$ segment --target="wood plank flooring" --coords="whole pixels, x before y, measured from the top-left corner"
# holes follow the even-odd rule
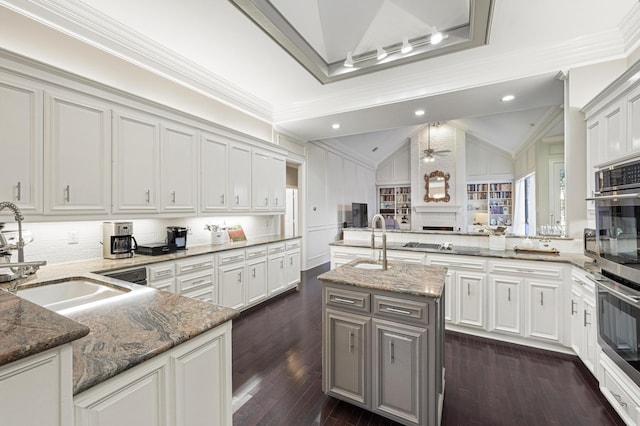
[[[288,293],[262,307],[244,313],[233,323],[233,361],[234,425],[393,425],[397,423],[322,394],[321,386],[321,284],[315,277],[328,269],[328,264],[302,273],[301,291]],[[442,425],[620,425],[624,424],[599,391],[596,380],[576,357],[499,342],[447,331],[445,349],[446,385]]]

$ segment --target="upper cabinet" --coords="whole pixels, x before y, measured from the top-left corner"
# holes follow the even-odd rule
[[[44,166],[46,183],[45,198],[46,213],[55,214],[107,214],[109,210],[109,182],[111,166],[111,112],[108,106],[95,99],[69,93],[59,94],[47,93],[44,114],[45,162]]]
[[[0,169],[0,201],[10,201],[18,205],[24,213],[42,213],[42,176],[43,136],[42,121],[43,95],[41,90],[20,79],[3,76],[0,80],[0,140],[2,144],[2,165]]]
[[[113,213],[150,212],[157,212],[159,208],[160,124],[158,120],[151,117],[141,117],[126,113],[114,113],[113,128],[113,144],[112,148],[113,162]]]
[[[409,184],[411,180],[410,170],[410,144],[407,144],[381,163],[376,170],[376,185],[395,184]]]
[[[251,150],[249,146],[237,143],[233,143],[230,148],[229,159],[229,178],[230,182],[231,210],[236,211],[249,211],[251,208],[251,184],[252,180],[251,175],[252,168],[251,163]]]
[[[219,136],[207,133],[203,133],[201,137],[201,211],[208,212],[225,211],[229,209],[229,142],[225,139]]]
[[[161,163],[162,167],[161,180],[161,203],[163,211],[190,213],[195,213],[197,202],[197,133],[196,129],[172,123],[162,124],[161,143]]]
[[[252,156],[252,189],[253,197],[252,206],[254,211],[267,211],[284,212],[285,206],[286,164],[286,160],[284,156],[279,155],[260,150],[254,149]]]

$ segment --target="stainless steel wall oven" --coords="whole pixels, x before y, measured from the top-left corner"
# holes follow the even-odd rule
[[[594,199],[596,210],[596,248],[595,258],[602,271],[596,278],[598,282],[598,295],[597,299],[599,342],[604,352],[633,380],[640,386],[640,257],[639,253],[640,241],[640,161],[637,161],[596,171],[596,191]]]

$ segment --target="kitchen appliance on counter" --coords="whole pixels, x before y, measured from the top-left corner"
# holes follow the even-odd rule
[[[587,229],[584,234],[585,254],[595,259],[596,263],[601,269],[601,274],[594,274],[597,285],[597,311],[598,341],[604,353],[626,373],[628,377],[640,386],[640,190],[640,160],[601,169],[595,173],[596,183],[595,197],[587,199],[595,201],[596,225],[595,233]]]
[[[133,256],[133,253],[137,246],[135,239],[132,234],[133,230],[133,226],[132,222],[103,222],[103,257],[106,259],[115,259],[128,258]]]
[[[205,229],[211,231],[211,244],[224,244],[229,242],[229,236],[227,232],[226,227],[217,225],[205,225]]]
[[[186,249],[187,241],[187,234],[188,230],[186,227],[170,226],[167,229],[167,243],[169,246],[173,246],[178,250],[182,250]]]
[[[147,244],[139,244],[135,250],[136,255],[137,254],[153,256],[173,253],[177,250],[175,246],[164,243],[151,243]]]
[[[369,227],[368,220],[367,204],[361,203],[352,203],[352,226],[355,228],[365,228]]]

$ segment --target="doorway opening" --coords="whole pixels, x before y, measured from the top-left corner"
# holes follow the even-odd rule
[[[286,204],[285,213],[281,218],[281,227],[283,235],[286,238],[299,236],[300,232],[299,228],[300,224],[299,215],[299,189],[298,185],[299,181],[299,170],[297,165],[287,163],[286,168]]]

